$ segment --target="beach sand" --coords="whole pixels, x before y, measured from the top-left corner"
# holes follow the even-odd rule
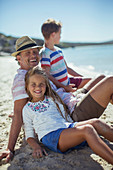
[[[65,154],[61,154],[55,153],[46,148],[47,152],[48,152],[48,156],[44,156],[43,158],[37,159],[33,158],[32,155],[32,149],[29,147],[24,138],[24,133],[23,129],[22,129],[17,142],[15,150],[15,155],[13,159],[13,160],[6,164],[4,158],[0,163],[0,170],[7,170],[5,169],[12,170],[53,170],[51,169],[58,170],[56,169],[67,170],[72,169],[76,170],[80,170],[84,169],[88,170],[95,169],[100,170],[104,169],[107,170],[111,170],[113,167],[111,164],[109,164],[101,158],[95,154],[93,152],[89,147],[85,147],[85,148],[79,150],[75,150],[69,153]],[[14,58],[6,57],[0,57],[0,95],[1,93],[0,100],[0,151],[4,150],[7,147],[8,139],[9,132],[12,119],[7,116],[12,112],[13,108],[13,104],[11,92],[11,89],[13,78],[16,72],[17,66],[18,68],[16,61],[14,61]],[[104,113],[101,118],[102,119],[106,122],[111,125],[112,124],[113,126],[113,107],[110,103],[109,105]],[[113,150],[113,144],[108,141],[104,139],[104,140]]]

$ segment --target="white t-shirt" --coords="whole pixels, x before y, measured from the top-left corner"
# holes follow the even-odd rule
[[[55,103],[53,102],[52,98],[44,97],[46,98],[42,101],[37,102],[35,103],[29,102],[24,106],[23,111],[23,119],[25,131],[26,140],[27,139],[30,137],[33,137],[34,139],[34,131],[35,129],[35,133],[38,134],[39,140],[44,136],[47,134],[60,128],[66,128],[73,122],[69,115],[69,117],[67,118],[69,122],[66,121],[61,115],[57,108]],[[59,106],[64,117],[65,114],[64,109],[62,104],[58,103]]]

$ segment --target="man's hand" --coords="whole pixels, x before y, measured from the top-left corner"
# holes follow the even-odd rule
[[[13,158],[14,154],[8,149],[7,149],[4,151],[0,152],[0,160],[4,158],[5,158],[6,163],[7,163]]]

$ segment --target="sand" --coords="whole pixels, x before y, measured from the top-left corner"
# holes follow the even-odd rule
[[[100,170],[104,169],[107,170],[111,170],[113,167],[111,164],[109,164],[101,158],[95,154],[93,152],[89,147],[86,147],[80,150],[75,150],[69,153],[65,154],[66,155],[62,154],[55,153],[46,148],[47,152],[48,152],[48,156],[44,156],[43,158],[38,159],[34,159],[32,156],[32,149],[29,147],[24,138],[24,133],[23,129],[22,129],[17,142],[15,149],[15,155],[13,159],[13,160],[6,164],[4,158],[0,163],[0,170],[7,170],[5,169],[12,170],[53,170],[51,169],[58,170],[56,169],[67,170],[72,169],[76,170],[80,170],[84,169],[88,170],[95,169]],[[16,62],[13,57],[0,57],[0,110],[0,134],[1,132],[0,139],[0,151],[4,150],[7,147],[8,139],[9,132],[12,119],[7,116],[12,112],[13,108],[13,104],[11,92],[11,87],[13,79],[14,76],[18,67]],[[113,124],[113,107],[110,103],[109,105],[104,113],[101,118],[102,119],[109,124]],[[104,139],[104,140],[113,150],[113,144],[108,141]]]

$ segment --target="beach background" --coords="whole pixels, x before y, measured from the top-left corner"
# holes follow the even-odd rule
[[[101,169],[108,170],[112,170],[113,166],[109,164],[101,158],[92,152],[92,151],[88,146],[80,150],[75,150],[69,153],[65,154],[61,154],[55,153],[47,149],[48,156],[38,159],[34,159],[32,156],[32,150],[26,143],[24,139],[24,133],[23,129],[22,129],[17,142],[16,146],[15,155],[12,161],[6,164],[4,160],[0,161],[0,170],[7,170],[5,169],[12,170],[47,170],[52,169],[56,170],[59,169],[63,170],[63,169],[67,170],[71,169],[78,170],[86,169],[88,170],[92,169],[103,170]],[[113,75],[113,45],[104,45],[100,46],[91,46],[71,48],[63,49],[64,54],[67,62],[70,67],[74,69],[81,74],[88,77],[94,77],[100,74]],[[13,102],[12,97],[11,90],[13,79],[17,69],[19,67],[14,57],[9,56],[0,57],[0,134],[0,151],[4,150],[7,146],[10,127],[12,119],[7,116],[13,111]],[[113,107],[110,103],[106,110],[103,114],[101,118],[110,125],[113,125]],[[103,140],[110,146],[113,150],[113,144],[106,140]]]

